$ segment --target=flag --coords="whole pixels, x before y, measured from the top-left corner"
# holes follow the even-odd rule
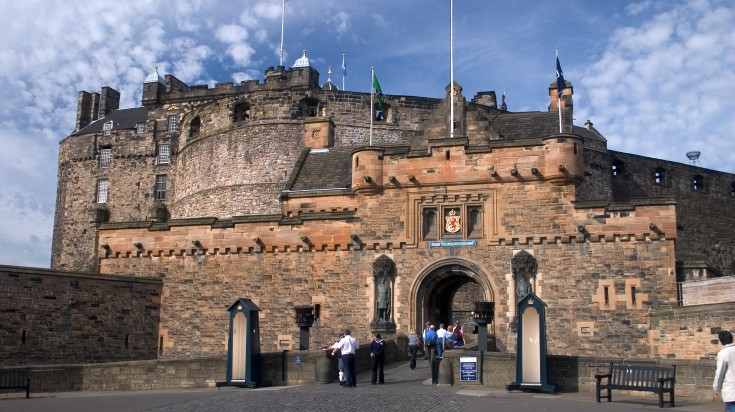
[[[557,54],[556,61],[556,70],[557,90],[558,98],[561,98],[564,88],[565,90],[566,85],[565,78],[564,80],[562,69],[560,65],[559,59]]]
[[[342,64],[342,68],[343,76],[346,76],[347,72],[347,70],[345,60],[345,54],[343,54]]]
[[[378,106],[379,110],[376,111],[375,116],[377,120],[383,120],[383,112],[384,96],[376,75],[373,73],[373,88],[377,96],[378,102]]]

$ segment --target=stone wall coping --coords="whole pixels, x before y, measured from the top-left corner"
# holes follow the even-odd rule
[[[20,267],[18,266],[0,265],[0,273],[17,273],[27,275],[33,275],[74,278],[97,279],[107,281],[116,281],[130,283],[144,283],[161,285],[164,280],[154,277],[136,277],[113,275],[76,272],[69,272],[65,271],[41,268]]]

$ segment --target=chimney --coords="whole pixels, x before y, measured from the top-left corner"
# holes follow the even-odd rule
[[[78,98],[78,105],[76,121],[75,131],[79,131],[97,119],[100,97],[99,93],[91,93],[84,91],[80,91]]]
[[[106,86],[102,88],[100,95],[100,101],[98,114],[96,119],[103,118],[113,111],[119,109],[120,92]]]
[[[592,131],[593,129],[593,123],[588,119],[584,125],[586,129]]]

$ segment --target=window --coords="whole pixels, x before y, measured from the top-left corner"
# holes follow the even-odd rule
[[[112,131],[114,126],[114,122],[113,121],[109,121],[103,124],[103,134],[106,135],[110,135]]]
[[[107,168],[110,167],[111,163],[112,155],[112,151],[111,147],[104,147],[100,149],[99,166],[99,167],[103,168]]]
[[[704,188],[704,180],[703,176],[699,175],[695,175],[693,178],[692,183],[692,190],[699,191],[703,190]]]
[[[732,197],[735,197],[735,182],[734,182],[730,185],[731,187],[730,192]]]
[[[145,123],[136,123],[136,133],[142,135],[146,133],[146,127]]]
[[[611,170],[611,174],[613,177],[620,176],[622,175],[624,167],[624,163],[619,160],[615,160],[612,164]]]
[[[166,199],[166,191],[167,175],[156,175],[155,192],[155,200],[160,200],[162,201]]]
[[[168,116],[168,132],[178,132],[178,117],[175,115],[172,115]]]
[[[189,131],[189,136],[192,137],[199,135],[201,123],[200,117],[197,116],[191,121]]]
[[[247,102],[242,102],[235,105],[233,112],[233,122],[241,122],[246,120],[250,118],[250,106]]]
[[[158,156],[157,159],[157,164],[162,165],[171,163],[170,162],[170,144],[159,144],[157,147]]]
[[[654,173],[653,179],[655,184],[659,185],[664,183],[665,179],[664,178],[664,170],[661,168],[657,168]]]
[[[108,179],[100,179],[97,183],[97,188],[96,199],[97,203],[107,203],[108,199],[109,189],[109,183]]]

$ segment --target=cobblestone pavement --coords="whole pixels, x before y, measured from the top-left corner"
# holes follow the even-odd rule
[[[90,411],[121,412],[142,411],[163,412],[202,411],[246,411],[251,412],[297,411],[301,412],[324,411],[391,411],[414,412],[453,411],[475,412],[490,411],[535,412],[540,411],[558,412],[589,411],[597,412],[659,410],[655,396],[629,397],[613,394],[613,402],[596,403],[594,393],[573,393],[549,394],[505,391],[467,385],[431,385],[429,363],[421,359],[415,370],[411,370],[406,362],[387,365],[384,385],[371,385],[369,372],[359,374],[357,388],[347,388],[334,384],[249,389],[228,387],[222,388],[169,391],[123,392],[80,392],[53,394],[32,394],[32,399],[24,400],[24,394],[0,394],[0,412],[29,411],[83,412]],[[706,412],[723,411],[722,403],[697,403],[677,398],[676,412]]]

